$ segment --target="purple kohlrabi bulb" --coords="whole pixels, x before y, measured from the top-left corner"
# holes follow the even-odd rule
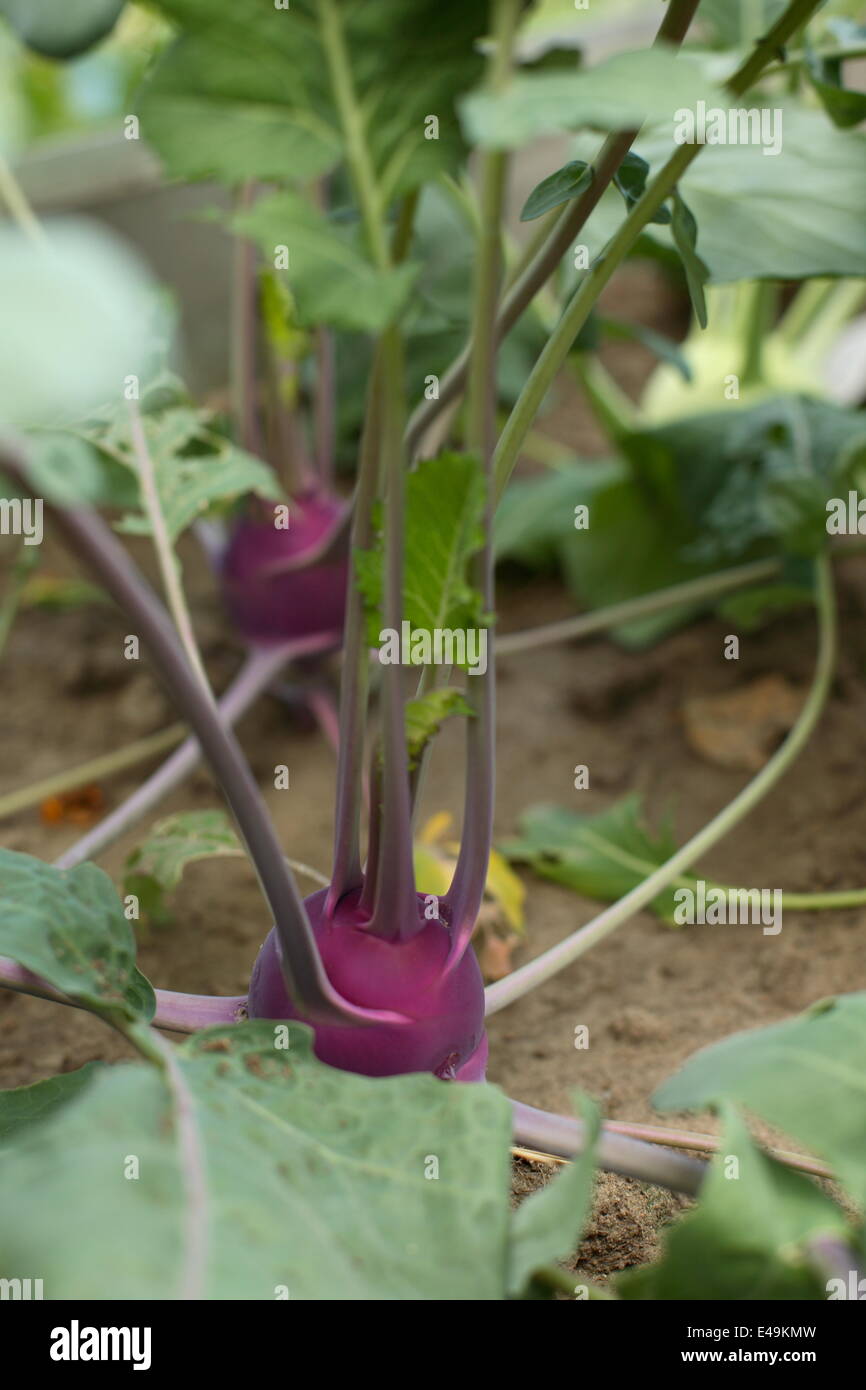
[[[325,971],[335,989],[348,1001],[367,1008],[392,1010],[409,1016],[410,1023],[357,1026],[315,1025],[314,1051],[319,1059],[336,1068],[375,1077],[413,1072],[430,1072],[444,1079],[484,1080],[487,1056],[483,980],[472,946],[443,978],[443,968],[449,952],[450,933],[441,920],[424,920],[424,895],[417,895],[420,928],[406,940],[390,940],[369,932],[356,891],[340,901],[330,919],[324,910],[329,890],[323,889],[308,897],[305,904]],[[248,1003],[250,1018],[303,1019],[286,995],[276,934],[271,930],[253,967]]]

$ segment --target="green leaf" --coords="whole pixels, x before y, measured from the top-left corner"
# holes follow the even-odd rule
[[[283,495],[274,471],[257,458],[225,440],[210,435],[211,451],[203,454],[159,456],[154,460],[157,488],[168,532],[172,541],[217,503],[229,501],[250,493],[277,500]],[[124,516],[117,524],[117,529],[130,534],[151,534],[150,520],[142,514],[133,513]]]
[[[64,1106],[79,1096],[104,1069],[104,1063],[89,1062],[75,1071],[55,1076],[34,1084],[0,1092],[0,1145],[5,1146],[19,1134],[52,1117]]]
[[[127,857],[124,875],[124,893],[136,895],[147,914],[157,919],[166,919],[164,897],[177,887],[187,866],[199,860],[219,856],[244,856],[245,852],[225,813],[219,809],[174,814],[153,825],[148,837]]]
[[[464,630],[485,625],[481,594],[467,582],[469,560],[483,545],[482,521],[485,495],[484,477],[478,462],[473,456],[448,453],[423,461],[406,477],[403,621],[410,623],[410,631]],[[377,647],[382,640],[383,555],[381,533],[374,549],[355,553],[356,578],[365,602],[368,642]]]
[[[625,437],[622,445],[641,476],[663,482],[678,499],[683,537],[683,554],[709,566],[746,558],[768,545],[798,555],[814,555],[827,543],[827,500],[846,496],[855,481],[866,444],[866,422],[860,412],[804,396],[773,396],[750,408],[733,411],[729,409],[688,417]]]
[[[695,315],[702,329],[707,327],[707,316],[704,287],[710,272],[696,250],[698,230],[696,220],[676,189],[672,196],[673,211],[671,221],[671,233],[683,264],[690,298]]]
[[[662,361],[675,368],[685,382],[691,382],[693,374],[691,367],[679,344],[672,339],[642,324],[612,319],[605,317],[598,320],[600,328],[605,335],[615,340],[638,341]]]
[[[513,560],[532,568],[548,568],[558,559],[559,543],[574,534],[574,507],[576,499],[583,500],[585,490],[586,468],[566,466],[527,478],[518,478],[510,482],[496,510],[494,521],[494,542],[497,561]]]
[[[575,531],[558,548],[565,581],[580,602],[594,608],[617,603],[698,577],[715,566],[709,560],[687,554],[687,547],[695,543],[696,533],[685,518],[678,497],[654,479],[634,478],[622,467],[617,474],[612,470],[592,488],[585,488],[579,500],[589,507],[589,528]],[[680,626],[702,608],[692,604],[666,610],[654,616],[631,620],[612,629],[613,635],[628,647],[643,647]]]
[[[863,1121],[866,1092],[863,1058],[866,1053],[866,993],[855,993],[826,1000],[794,1018],[763,1028],[734,1035],[695,1054],[674,1077],[662,1084],[653,1099],[659,1109],[693,1109],[733,1099],[823,1157],[858,1204],[866,1201],[866,1126]]]
[[[47,244],[34,243],[7,224],[0,225],[0,301],[3,305],[3,333],[0,339],[0,422],[15,426],[51,424],[79,418],[108,398],[117,399],[126,376],[143,371],[150,339],[151,284],[143,267],[121,241],[94,224],[67,219],[47,224]]]
[[[184,34],[155,70],[140,103],[142,130],[175,175],[214,176],[235,184],[252,178],[281,183],[305,183],[334,169],[344,155],[344,134],[321,41],[321,12],[316,0],[294,0],[284,12],[252,0],[160,0],[160,8],[181,25]],[[368,146],[374,173],[384,188],[383,202],[418,187],[444,170],[456,170],[465,151],[454,108],[457,95],[473,86],[484,66],[476,41],[487,32],[488,10],[482,0],[469,0],[449,13],[447,25],[442,23],[438,0],[381,0],[365,6],[338,0],[352,80],[364,127],[351,135]],[[439,121],[434,138],[427,123],[431,114]]]
[[[811,84],[820,99],[822,105],[836,127],[843,129],[848,129],[861,123],[866,117],[866,93],[846,88],[835,83],[823,81],[812,75]]]
[[[235,42],[215,27],[214,34],[181,38],[158,62],[138,102],[142,134],[161,157],[169,175],[190,178],[216,178],[235,185],[250,179],[269,180],[290,177],[306,181],[325,175],[339,162],[343,148],[340,134],[321,113],[303,102],[304,83],[287,80],[287,73],[309,73],[310,57],[319,66],[318,48],[300,24],[288,25],[279,13],[259,10],[258,18],[248,12],[245,34]],[[265,53],[267,40],[275,44],[277,52]],[[220,17],[218,6],[212,7],[215,20]],[[317,71],[313,81],[320,82],[323,75]],[[287,52],[286,31],[292,38]]]
[[[152,987],[135,966],[135,940],[119,899],[106,873],[88,862],[70,870],[59,870],[25,854],[0,849],[0,951],[86,1008],[103,1015],[121,1015],[131,1020],[152,1018],[156,1006]]]
[[[719,1153],[714,1157],[702,1186],[697,1209],[686,1214],[670,1229],[661,1261],[619,1276],[617,1290],[623,1299],[658,1300],[787,1300],[827,1298],[825,1282],[809,1262],[807,1244],[812,1238],[828,1235],[846,1237],[846,1224],[841,1212],[813,1182],[762,1152],[753,1142],[734,1106],[721,1105],[724,1127]],[[794,1076],[789,1072],[785,1087],[790,1087]]]
[[[312,1056],[310,1032],[301,1025],[258,1022],[198,1033],[178,1054],[204,1156],[202,1185],[206,1231],[206,1299],[377,1300],[491,1300],[503,1298],[507,1260],[510,1109],[503,1095],[489,1085],[449,1086],[423,1074],[375,1080],[326,1067]],[[4,1198],[0,1215],[0,1277],[38,1268],[48,1297],[132,1299],[177,1296],[181,1279],[183,1233],[189,1214],[168,1096],[158,1070],[126,1064],[97,1076],[84,1094],[2,1157]],[[131,1154],[138,1159],[138,1179],[129,1181],[125,1167]]]
[[[56,0],[0,0],[0,13],[27,46],[44,57],[55,59],[75,58],[99,42],[110,33],[124,6],[125,0],[64,0],[59,6]]]
[[[424,696],[407,701],[404,708],[406,731],[410,768],[417,766],[424,748],[439,730],[446,719],[456,715],[474,717],[475,713],[460,690],[452,687],[444,687],[427,692]]]
[[[518,76],[499,94],[479,90],[463,100],[460,109],[464,127],[473,142],[493,148],[518,148],[536,137],[591,126],[607,130],[619,130],[648,121],[665,122],[669,142],[672,111],[680,107],[694,107],[701,98],[711,105],[722,92],[703,76],[693,60],[657,48],[620,54],[587,70],[566,73],[553,69]]]
[[[326,323],[342,329],[379,332],[402,311],[417,273],[417,267],[406,263],[389,270],[378,270],[370,262],[359,241],[357,229],[338,228],[299,194],[284,193],[260,200],[252,209],[233,218],[234,229],[257,240],[269,262],[273,263],[277,247],[287,247],[288,267],[286,274],[302,321],[308,325]]]
[[[528,863],[536,873],[586,896],[607,901],[617,900],[639,884],[673,854],[677,847],[669,825],[664,824],[655,835],[645,827],[639,795],[631,794],[600,813],[581,814],[551,805],[540,805],[528,809],[520,817],[520,837],[499,845],[500,851],[511,861]],[[653,910],[666,922],[674,923],[674,891],[673,886],[663,891],[652,903]]]
[[[525,203],[519,219],[524,222],[536,219],[553,208],[577,197],[591,185],[594,175],[592,167],[582,160],[570,161],[560,169],[543,180],[533,189]]]
[[[829,124],[823,113],[785,105],[783,109],[782,144],[779,154],[766,156],[760,144],[706,145],[680,180],[679,190],[700,227],[700,257],[708,267],[711,284],[758,278],[799,280],[819,276],[863,276],[866,272],[866,243],[861,232],[866,218],[866,136],[863,132],[841,131]],[[641,140],[638,148],[654,167],[670,154],[670,139],[666,133]],[[649,236],[670,246],[668,229],[647,228]]]
[[[636,152],[630,150],[625,155],[614,176],[614,184],[624,198],[628,212],[639,201],[645,190],[651,166]],[[653,215],[649,221],[660,224],[667,224],[671,222],[671,212],[663,204]]]
[[[532,1194],[521,1203],[513,1217],[509,1256],[508,1285],[512,1296],[521,1297],[535,1272],[551,1262],[567,1257],[575,1248],[583,1231],[592,1192],[595,1166],[595,1149],[601,1126],[599,1109],[585,1097],[578,1097],[586,1128],[586,1144],[583,1152],[539,1192]]]

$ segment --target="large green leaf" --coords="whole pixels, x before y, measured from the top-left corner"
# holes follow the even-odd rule
[[[659,1088],[653,1102],[663,1109],[689,1110],[729,1099],[739,1102],[823,1157],[859,1204],[866,1201],[866,1072],[866,992],[826,999],[800,1015],[768,1027],[736,1034],[695,1054],[678,1073]]]
[[[586,1142],[583,1152],[539,1192],[531,1195],[522,1202],[513,1218],[508,1271],[509,1289],[513,1295],[520,1296],[536,1271],[555,1260],[567,1257],[578,1244],[585,1222],[593,1187],[595,1164],[595,1148],[601,1125],[600,1111],[593,1103],[583,1097],[581,1104],[586,1130]]]
[[[861,233],[866,217],[866,133],[836,130],[822,113],[785,105],[783,109],[781,152],[766,156],[759,144],[706,145],[681,179],[680,190],[698,224],[700,256],[708,267],[711,284],[756,278],[801,279],[819,276],[861,276],[866,274],[866,240]],[[672,151],[669,136],[660,133],[638,143],[640,152],[656,170]],[[667,228],[650,227],[647,233],[667,246],[671,243]]]
[[[259,1022],[199,1033],[181,1049],[179,1060],[204,1158],[202,1169],[185,1175],[201,1183],[206,1245],[203,1297],[221,1299],[487,1300],[504,1298],[507,1257],[510,1106],[493,1087],[447,1085],[422,1075],[376,1080],[333,1070],[313,1059],[309,1031],[297,1024],[286,1025],[287,1051],[270,1023]],[[5,1201],[0,1216],[0,1275],[38,1268],[50,1299],[175,1297],[180,1285],[188,1195],[180,1168],[168,1097],[158,1072],[125,1065],[98,1076],[82,1096],[0,1158]],[[130,1156],[138,1159],[138,1178],[128,1177]]]
[[[135,940],[119,899],[107,875],[90,862],[64,871],[25,854],[0,849],[0,951],[82,1005],[100,1014],[120,1014],[131,1020],[152,1018],[156,1004],[151,986],[135,966]]]
[[[100,41],[111,31],[125,4],[125,0],[46,0],[0,0],[0,13],[27,45],[42,56],[55,59],[75,58]]]
[[[448,453],[420,463],[406,478],[403,618],[413,631],[464,630],[484,625],[481,594],[468,582],[468,563],[483,543],[482,521],[485,493],[484,476],[475,457]],[[359,586],[364,596],[370,645],[379,645],[382,626],[383,570],[382,536],[374,549],[356,553],[355,560]]]
[[[414,266],[405,264],[389,270],[379,270],[371,264],[362,247],[356,229],[338,228],[299,194],[287,192],[259,201],[251,210],[234,218],[235,229],[256,239],[271,264],[277,247],[286,246],[289,255],[286,277],[292,289],[300,320],[308,325],[324,323],[347,330],[379,331],[396,316],[405,304],[417,272]]]
[[[591,126],[611,130],[640,125],[646,120],[664,122],[669,133],[674,109],[694,106],[702,98],[711,105],[722,96],[718,88],[703,75],[695,61],[660,48],[620,54],[590,69],[567,73],[552,69],[517,76],[501,93],[477,91],[463,101],[460,113],[470,138],[479,144],[499,148],[516,148],[540,136]]]
[[[7,224],[0,225],[0,302],[3,306],[3,332],[0,338],[0,423],[17,426],[55,423],[81,417],[104,401],[119,397],[126,377],[143,372],[150,341],[151,284],[140,263],[117,238],[93,224],[68,219],[48,224],[46,244],[31,241]]]
[[[842,1213],[814,1183],[757,1149],[735,1107],[723,1104],[724,1127],[719,1150],[704,1179],[697,1208],[680,1219],[667,1235],[663,1256],[658,1262],[623,1274],[617,1281],[618,1292],[626,1299],[659,1300],[786,1300],[826,1298],[825,1282],[809,1259],[808,1242],[825,1234],[844,1239],[848,1231]],[[795,1073],[788,1073],[787,1086],[794,1084]]]
[[[249,0],[160,0],[160,8],[179,23],[184,33],[157,68],[141,99],[142,130],[174,173],[192,177],[215,176],[234,184],[251,178],[292,183],[309,180],[334,168],[344,154],[344,132],[335,106],[321,36],[322,10],[315,0],[294,0],[286,10]],[[416,187],[443,169],[455,166],[463,150],[453,99],[477,80],[483,61],[474,44],[487,28],[487,5],[474,0],[453,9],[443,24],[436,0],[417,0],[412,6],[393,0],[360,5],[338,0],[352,77],[376,174],[385,181],[388,196]],[[439,122],[435,133],[427,122],[432,115]]]
[[[655,835],[646,827],[642,816],[640,798],[632,793],[601,813],[581,814],[553,805],[540,805],[525,810],[520,819],[520,836],[499,846],[502,853],[511,861],[528,863],[535,872],[586,896],[615,901],[637,886],[674,853],[677,847],[669,826],[665,823]],[[652,902],[653,910],[666,921],[673,922],[674,888],[669,888]]]

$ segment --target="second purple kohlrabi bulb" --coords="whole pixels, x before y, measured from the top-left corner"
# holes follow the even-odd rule
[[[305,552],[312,551],[336,525],[343,511],[340,501],[321,493],[310,493],[291,502],[289,528],[281,529],[275,526],[271,506],[260,505],[236,522],[221,563],[222,590],[229,614],[239,631],[252,642],[273,643],[342,631],[347,583],[347,559],[343,554],[306,568],[281,570],[281,564],[302,559]]]

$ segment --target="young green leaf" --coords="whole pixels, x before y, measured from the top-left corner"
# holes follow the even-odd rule
[[[671,233],[682,261],[689,293],[695,315],[702,329],[707,327],[707,316],[704,286],[709,276],[709,269],[696,251],[698,231],[696,220],[676,189],[672,196],[673,210],[671,220]]]
[[[582,1153],[540,1191],[531,1195],[522,1202],[513,1216],[509,1255],[508,1283],[511,1296],[522,1297],[535,1272],[554,1261],[566,1257],[576,1248],[585,1223],[592,1191],[595,1167],[595,1148],[601,1126],[601,1117],[597,1106],[585,1097],[577,1097],[586,1127],[586,1144]]]
[[[477,460],[472,456],[447,453],[421,463],[406,478],[403,618],[412,633],[419,630],[429,633],[483,627],[485,619],[481,594],[468,583],[468,563],[483,543],[482,520],[485,494],[484,477]],[[365,601],[369,645],[378,647],[382,639],[383,552],[381,534],[376,548],[356,553],[355,561],[358,584]]]
[[[284,247],[285,271],[302,322],[307,325],[328,324],[344,330],[378,332],[397,317],[406,304],[418,267],[406,263],[389,270],[378,270],[367,257],[356,228],[338,227],[299,194],[288,191],[259,201],[249,210],[233,218],[234,229],[257,240],[270,264]]]
[[[104,872],[89,862],[70,870],[59,870],[25,854],[0,849],[0,951],[84,1007],[104,1016],[121,1016],[132,1021],[151,1018],[155,1010],[155,998],[150,984],[135,966],[135,938],[113,884]]]
[[[529,195],[520,214],[520,220],[524,222],[533,220],[567,201],[577,198],[592,182],[594,171],[585,161],[578,160],[570,162],[540,182]]]
[[[809,1262],[808,1241],[827,1234],[844,1238],[848,1233],[842,1212],[813,1182],[762,1152],[753,1142],[736,1108],[724,1102],[720,1107],[725,1125],[719,1149],[703,1182],[697,1208],[681,1217],[667,1235],[663,1257],[656,1263],[622,1274],[616,1282],[621,1298],[645,1300],[771,1300],[827,1298],[824,1280]],[[794,1089],[796,1071],[788,1073],[785,1090]]]
[[[174,814],[155,824],[147,838],[127,857],[124,875],[124,893],[138,896],[141,908],[147,915],[157,920],[166,920],[165,896],[177,887],[188,865],[199,860],[219,856],[244,856],[245,852],[225,813],[219,809]]]
[[[614,185],[623,196],[628,212],[638,202],[645,190],[650,167],[646,160],[630,149],[625,155],[614,176]],[[664,203],[651,217],[650,222],[664,225],[671,223],[671,213]]]
[[[520,819],[520,837],[500,845],[500,850],[510,861],[528,863],[536,873],[586,896],[614,901],[635,887],[671,856],[677,847],[669,825],[665,823],[655,835],[644,825],[639,797],[632,793],[604,811],[593,815],[580,814],[554,806],[535,806],[524,812]],[[673,924],[674,890],[670,887],[653,901],[653,910],[665,921]]]
[[[863,1123],[863,1058],[866,1053],[866,992],[830,998],[795,1017],[767,1027],[733,1035],[694,1054],[680,1071],[661,1086],[653,1098],[658,1108],[681,1110],[700,1108],[725,1100],[736,1101],[823,1157],[858,1204],[866,1201],[866,1128]]]
[[[405,707],[406,734],[410,768],[417,766],[425,747],[438,732],[445,720],[456,715],[475,717],[475,713],[460,690],[452,687],[444,687],[430,691],[418,698],[407,701]]]
[[[371,1079],[326,1067],[313,1057],[310,1031],[300,1025],[259,1022],[198,1033],[177,1054],[205,1161],[194,1177],[206,1229],[203,1296],[210,1299],[502,1299],[507,1261],[509,1105],[494,1087],[449,1086],[423,1075]],[[167,1090],[157,1069],[130,1064],[102,1072],[79,1097],[4,1154],[4,1201],[0,1215],[0,1278],[37,1268],[53,1298],[145,1298],[178,1296],[184,1259],[182,1238],[189,1199]],[[128,1155],[137,1157],[136,1181],[129,1181]]]

